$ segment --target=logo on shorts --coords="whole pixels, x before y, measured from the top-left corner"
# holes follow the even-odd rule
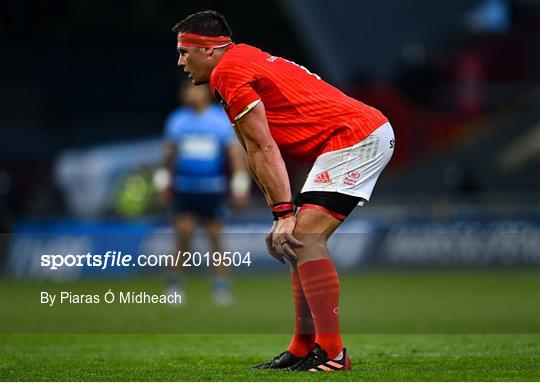
[[[348,173],[344,180],[344,184],[350,186],[355,186],[358,181],[360,177],[360,173],[358,171],[354,170],[353,170],[349,172]]]
[[[319,174],[315,177],[314,182],[317,183],[328,184],[332,182],[332,179],[328,171],[326,171]]]
[[[358,179],[360,177],[360,173],[358,171],[354,170],[349,172],[348,171],[348,176],[352,178],[353,179]]]

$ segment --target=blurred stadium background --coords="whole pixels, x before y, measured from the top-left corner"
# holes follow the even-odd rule
[[[39,267],[36,254],[87,249],[97,251],[117,246],[119,236],[101,234],[121,232],[128,248],[141,250],[153,233],[166,233],[170,216],[159,204],[150,177],[160,160],[164,119],[176,104],[178,83],[184,75],[176,67],[175,37],[169,28],[184,15],[204,9],[216,9],[227,16],[236,42],[249,43],[302,64],[348,94],[381,109],[391,120],[398,140],[394,158],[377,185],[372,202],[356,210],[341,231],[346,240],[336,240],[336,260],[352,285],[365,284],[364,291],[381,294],[382,301],[395,302],[403,282],[427,311],[410,313],[405,305],[402,312],[410,317],[403,327],[381,326],[380,318],[392,318],[392,313],[383,310],[363,320],[364,330],[411,330],[538,331],[540,327],[540,286],[537,279],[540,263],[540,4],[537,0],[354,1],[278,0],[261,2],[175,1],[168,0],[92,1],[79,0],[27,1],[6,0],[0,6],[2,101],[0,105],[0,202],[2,241],[0,264],[7,280],[5,292],[15,292],[9,299],[22,299],[13,280],[46,280],[57,277]],[[266,232],[272,221],[261,194],[254,189],[250,206],[228,213],[225,232]],[[460,326],[440,327],[436,314],[430,326],[417,326],[419,317],[433,311],[446,294],[470,308],[476,299],[485,303],[476,323],[470,315],[457,320]],[[266,256],[260,240],[253,271],[280,270],[282,279],[271,273],[266,284],[283,285],[287,274]],[[292,182],[297,191],[306,175],[306,165],[289,162]],[[60,277],[61,281],[90,277],[85,283],[91,285],[96,274],[84,269]],[[486,307],[495,286],[508,292]],[[7,315],[15,323],[22,316],[8,310]],[[506,305],[522,301],[514,313]],[[348,331],[364,331],[350,322]],[[286,283],[282,288],[284,297],[288,296]]]

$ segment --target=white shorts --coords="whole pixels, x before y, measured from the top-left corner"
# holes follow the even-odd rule
[[[301,192],[317,191],[336,192],[361,198],[368,202],[378,178],[382,171],[389,162],[394,150],[395,142],[394,133],[390,123],[385,123],[360,142],[352,146],[321,154],[315,161]],[[360,201],[359,205],[363,205],[364,201]]]

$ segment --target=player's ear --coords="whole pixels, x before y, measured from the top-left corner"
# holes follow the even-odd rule
[[[215,48],[204,48],[203,47],[205,56],[209,57],[213,55],[214,49]]]

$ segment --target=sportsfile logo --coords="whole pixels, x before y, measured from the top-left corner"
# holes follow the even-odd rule
[[[319,174],[315,177],[314,182],[317,183],[328,184],[332,182],[332,179],[328,171],[326,171]]]

